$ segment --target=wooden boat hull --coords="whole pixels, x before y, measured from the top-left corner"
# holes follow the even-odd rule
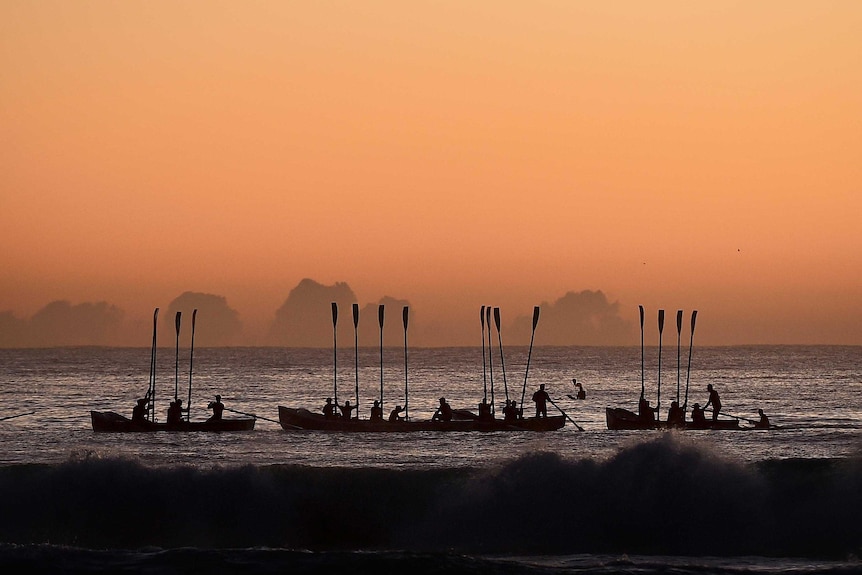
[[[222,419],[217,421],[202,421],[182,422],[178,424],[169,424],[165,422],[134,422],[130,419],[114,412],[107,412],[91,411],[91,419],[94,432],[155,432],[160,431],[183,432],[226,432],[249,431],[253,430],[255,423],[255,419],[251,418]]]
[[[413,432],[418,431],[463,432],[481,431],[485,432],[504,431],[524,431],[543,432],[561,429],[566,423],[563,415],[543,418],[526,418],[514,423],[507,423],[502,420],[480,421],[474,418],[453,419],[452,421],[397,421],[397,422],[334,418],[329,418],[302,408],[291,408],[279,405],[279,421],[283,429],[287,431],[375,432]]]
[[[608,407],[606,410],[606,416],[607,426],[609,430],[631,430],[654,429],[669,429],[667,422],[657,421],[645,421],[640,418],[637,413],[621,408],[612,408]],[[718,420],[714,421],[709,419],[702,425],[695,425],[692,421],[687,421],[684,427],[677,427],[681,429],[736,430],[748,429],[740,426],[738,420],[734,419],[730,420]]]

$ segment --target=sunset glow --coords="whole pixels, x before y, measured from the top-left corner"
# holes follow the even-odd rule
[[[478,345],[480,305],[499,306],[509,321],[573,292],[601,291],[636,332],[637,307],[698,310],[700,344],[794,343],[862,344],[862,34],[862,3],[856,2],[420,2],[10,1],[0,3],[0,243],[0,310],[26,319],[52,301],[107,302],[142,322],[187,290],[223,296],[244,322],[244,343],[258,343],[293,288],[306,277],[325,285],[347,282],[363,307],[386,296],[408,301],[426,327],[416,345]]]

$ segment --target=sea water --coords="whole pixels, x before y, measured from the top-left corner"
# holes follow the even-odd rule
[[[155,375],[157,419],[162,420],[174,395],[187,400],[191,381],[191,419],[206,419],[208,403],[219,393],[230,417],[258,416],[253,432],[100,434],[92,432],[89,410],[114,411],[126,415],[150,385],[150,348],[66,348],[0,351],[0,419],[0,506],[0,565],[32,572],[333,572],[337,570],[491,573],[658,573],[822,573],[862,571],[862,457],[862,348],[857,346],[672,348],[658,349],[652,348],[556,347],[499,348],[373,349],[202,348],[158,348]],[[532,411],[531,394],[543,382],[554,402],[549,411],[566,414],[567,426],[556,432],[353,433],[286,432],[276,423],[278,405],[319,410],[327,396],[358,403],[360,417],[367,417],[372,400],[382,397],[386,413],[397,404],[406,405],[412,419],[429,419],[442,395],[456,408],[472,409],[492,393],[497,414],[507,396]],[[736,417],[746,429],[762,407],[777,428],[770,430],[661,432],[607,430],[605,407],[635,408],[641,389],[664,416],[671,401],[706,403],[708,383],[721,393],[724,417]],[[587,399],[576,401],[573,377],[585,387]]]

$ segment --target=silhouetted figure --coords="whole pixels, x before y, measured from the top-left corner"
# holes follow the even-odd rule
[[[371,409],[370,414],[370,419],[373,421],[382,421],[383,417],[383,413],[382,408],[380,405],[379,400],[375,400]]]
[[[342,417],[349,420],[351,418],[351,414],[354,408],[351,404],[349,400],[346,400],[343,406],[338,406],[342,413]]]
[[[178,424],[182,422],[182,415],[183,411],[181,399],[177,399],[170,403],[167,413],[167,424]]]
[[[225,408],[224,404],[221,401],[221,396],[217,394],[214,401],[209,402],[207,408],[212,410],[214,412],[207,421],[218,421],[222,420],[223,412]]]
[[[576,396],[577,400],[585,400],[586,396],[585,391],[581,383],[580,383],[575,379],[572,380],[574,384],[578,389]]]
[[[708,400],[704,406],[704,410],[712,404],[712,420],[715,421],[717,420],[721,407],[721,403],[718,392],[713,388],[712,384],[708,384],[707,388],[709,395]]]
[[[478,419],[482,421],[489,421],[493,419],[491,412],[491,406],[487,403],[487,399],[483,398],[481,402],[478,405]]]
[[[396,407],[390,412],[389,419],[390,422],[395,422],[402,421],[405,419],[401,415],[403,409],[401,405],[396,405]]]
[[[327,418],[334,418],[336,415],[336,407],[333,403],[331,397],[326,398],[325,404],[322,409],[323,415]]]
[[[770,429],[770,423],[769,419],[766,415],[762,409],[758,409],[758,413],[760,417],[759,421],[755,423],[755,428],[760,429]]]
[[[545,384],[540,384],[539,389],[532,395],[532,399],[535,403],[536,411],[536,417],[547,417],[547,403],[551,398],[545,390]]]
[[[148,406],[148,399],[145,397],[137,400],[136,404],[133,408],[132,413],[132,421],[136,423],[142,423],[147,420]]]
[[[440,405],[439,406],[432,417],[432,421],[451,421],[453,415],[451,406],[447,402],[443,396],[439,400]]]
[[[677,401],[671,401],[671,406],[669,409],[667,417],[667,424],[669,427],[680,428],[685,426],[685,417],[684,412]]]
[[[515,400],[511,400],[511,402],[507,402],[506,406],[503,408],[504,420],[505,422],[512,423],[517,421],[519,413],[518,414],[517,404]]]
[[[694,403],[692,411],[692,425],[695,427],[706,427],[706,420],[704,410],[700,407],[699,403]]]
[[[658,408],[652,408],[649,401],[645,397],[644,395],[641,395],[638,403],[638,416],[641,421],[646,422],[654,423],[656,418],[655,417]]]

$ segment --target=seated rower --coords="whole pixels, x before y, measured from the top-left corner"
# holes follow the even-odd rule
[[[404,417],[400,415],[404,411],[401,405],[397,405],[391,412],[389,416],[389,421],[392,422],[404,421]]]
[[[759,421],[754,424],[755,428],[760,429],[770,429],[770,422],[768,417],[767,417],[762,409],[758,409],[758,413],[760,417]]]
[[[443,396],[439,400],[440,404],[432,417],[432,421],[443,421],[447,422],[452,420],[453,415],[451,406],[447,402]]]

